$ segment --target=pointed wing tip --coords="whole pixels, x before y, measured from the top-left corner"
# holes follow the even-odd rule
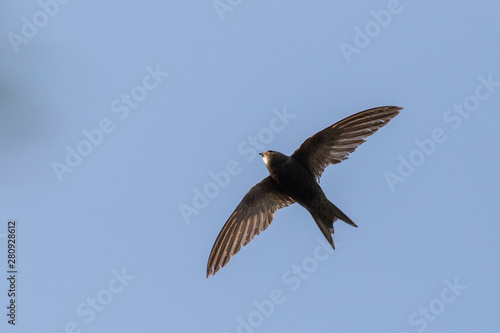
[[[370,110],[382,112],[393,112],[397,114],[399,113],[399,111],[403,109],[403,107],[395,106],[381,106],[372,109],[368,109]],[[367,109],[366,111],[368,111]]]
[[[399,113],[399,111],[403,109],[403,107],[395,106],[384,106],[386,107],[382,107],[387,110],[391,110],[396,112]]]
[[[216,275],[214,274],[218,271],[217,270],[211,267],[209,267],[208,266],[207,271],[206,277],[208,280],[209,276],[214,275]]]
[[[381,127],[385,126],[388,122],[398,115],[403,108],[402,107],[394,106],[384,106],[372,109],[376,113],[384,115],[384,118],[381,118],[383,125],[379,127]]]

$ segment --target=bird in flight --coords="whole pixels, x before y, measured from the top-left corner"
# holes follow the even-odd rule
[[[270,150],[260,154],[268,170],[270,175],[251,188],[230,216],[216,239],[208,259],[207,270],[207,277],[214,274],[221,268],[227,264],[231,257],[257,235],[268,227],[272,220],[275,212],[294,203],[298,203],[309,211],[317,225],[332,247],[335,248],[332,238],[334,232],[333,223],[339,219],[352,226],[358,226],[338,208],[328,200],[319,184],[319,180],[324,170],[328,165],[340,163],[371,135],[397,115],[402,108],[393,106],[385,106],[370,109],[354,114],[339,121],[308,138],[289,156]]]

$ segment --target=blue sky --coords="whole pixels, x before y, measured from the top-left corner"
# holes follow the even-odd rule
[[[2,277],[7,275],[7,221],[16,219],[16,326],[7,323],[9,281],[4,277],[0,283],[1,332],[333,332],[489,332],[498,325],[499,268],[498,215],[500,185],[497,128],[500,121],[499,6],[496,2],[416,1],[283,1],[263,3],[239,0],[166,2],[68,1],[45,0],[0,4],[0,73],[0,144],[2,152],[0,198],[0,250]],[[207,258],[219,230],[248,189],[268,174],[257,152],[270,149],[290,154],[310,135],[355,112],[385,104],[404,107],[399,115],[340,164],[327,168],[320,182],[325,194],[360,227],[336,223],[334,239],[338,249],[330,253],[309,213],[297,204],[277,212],[271,226],[244,248],[213,277],[205,279]]]

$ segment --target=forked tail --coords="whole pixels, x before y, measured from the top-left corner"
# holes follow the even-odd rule
[[[334,233],[333,223],[338,219],[339,219],[352,226],[357,227],[358,226],[337,207],[326,198],[324,195],[323,198],[314,202],[313,207],[309,210],[313,218],[317,224],[323,234],[333,248],[335,249],[334,243],[331,235]]]

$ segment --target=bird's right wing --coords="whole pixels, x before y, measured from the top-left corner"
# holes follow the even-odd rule
[[[397,115],[402,108],[393,106],[387,106],[374,108],[359,112],[343,119],[308,138],[302,144],[291,156],[305,167],[315,176],[318,181],[322,173],[327,166],[331,164],[336,164],[348,158],[348,155],[354,151],[358,146],[365,142],[365,139],[387,124],[391,119]]]
[[[252,239],[262,231],[266,229],[272,221],[275,211],[292,204],[296,202],[288,196],[280,192],[277,184],[269,175],[259,183],[252,187],[242,200],[228,219],[219,234],[214,244],[209,257],[207,267],[207,277],[214,274],[228,262],[231,257],[235,254]]]

